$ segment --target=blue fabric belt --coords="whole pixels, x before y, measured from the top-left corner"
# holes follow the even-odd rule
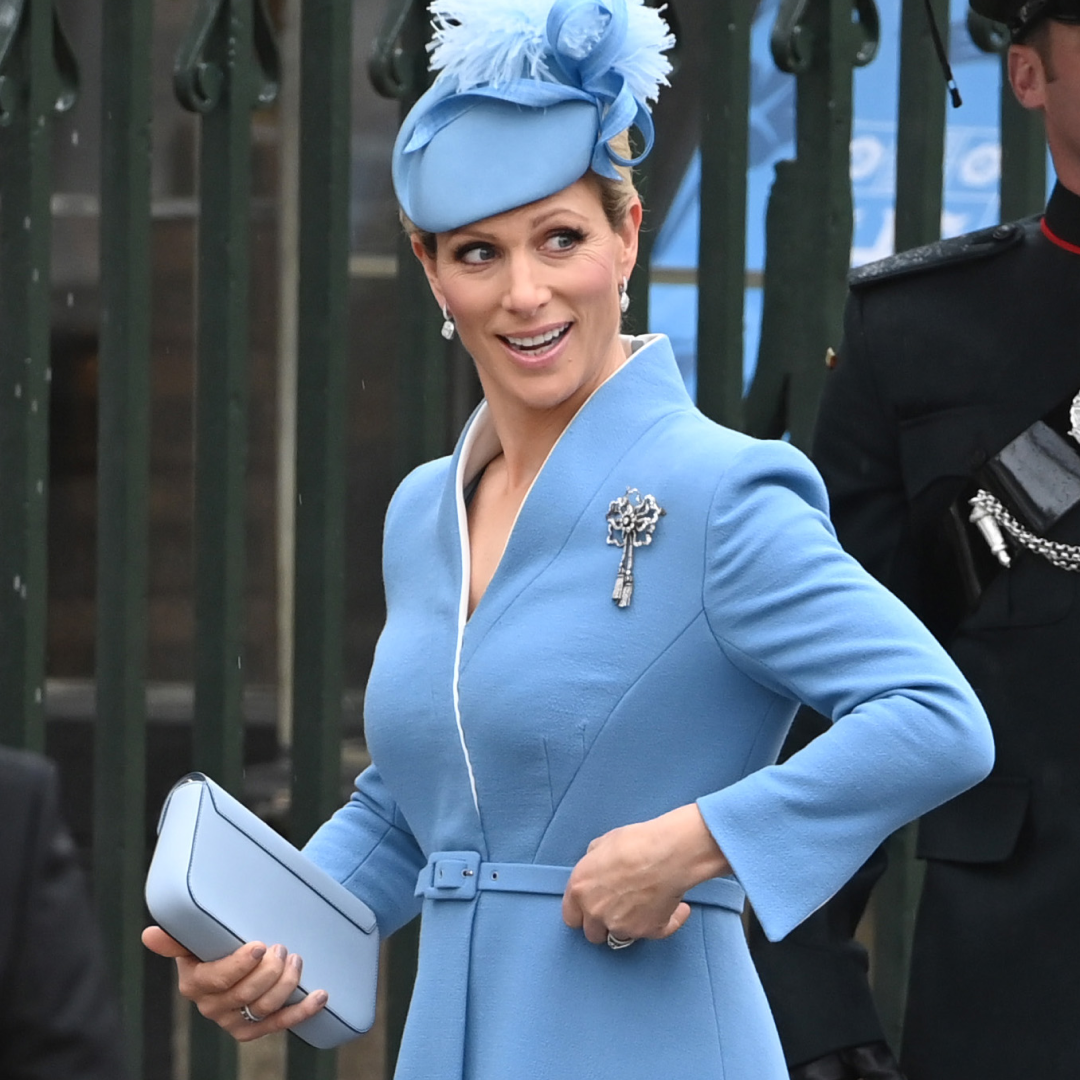
[[[482,891],[538,894],[560,896],[564,893],[572,871],[570,867],[517,863],[484,862],[474,851],[445,851],[432,853],[418,877],[415,895],[434,900],[471,900]],[[718,907],[742,913],[746,893],[734,879],[715,878],[696,886],[687,892],[684,898],[688,903]]]
[[[425,1018],[413,1028],[411,1020],[407,1025],[398,1060],[396,1076],[429,1080],[461,1080],[464,1074],[469,970],[474,917],[478,906],[474,903],[425,903],[421,926],[420,961],[412,999]],[[569,867],[516,863],[484,862],[476,851],[444,851],[432,853],[418,878],[415,894],[431,901],[473,901],[481,891],[562,896],[572,871]],[[717,878],[691,889],[684,898],[689,902],[741,912],[746,894],[735,880]]]

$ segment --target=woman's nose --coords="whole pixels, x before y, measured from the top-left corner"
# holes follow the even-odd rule
[[[525,256],[508,260],[506,289],[503,299],[503,309],[517,313],[530,314],[542,308],[551,298],[550,289],[544,282],[538,268]]]

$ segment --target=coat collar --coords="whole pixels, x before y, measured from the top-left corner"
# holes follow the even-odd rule
[[[1067,188],[1059,180],[1055,186],[1041,223],[1043,233],[1055,245],[1075,255],[1080,255],[1080,196]]]
[[[553,447],[524,500],[497,569],[481,601],[465,627],[469,573],[469,547],[463,488],[500,450],[485,402],[473,414],[456,446],[443,494],[439,528],[452,532],[460,574],[460,621],[464,630],[463,667],[476,644],[506,608],[558,554],[586,508],[600,490],[607,501],[622,495],[635,478],[616,474],[619,460],[657,421],[674,412],[693,409],[668,339],[663,334],[628,340],[632,357],[586,400]],[[605,524],[597,520],[597,536],[603,541]]]

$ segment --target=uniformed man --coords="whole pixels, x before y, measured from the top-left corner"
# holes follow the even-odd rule
[[[921,820],[917,847],[928,868],[917,921],[901,1062],[908,1080],[1076,1080],[1080,1068],[1080,703],[1080,397],[1080,0],[976,0],[975,10],[1010,26],[1008,73],[1019,103],[1042,113],[1058,179],[1044,216],[943,242],[854,272],[838,362],[825,387],[813,455],[828,485],[836,528],[844,545],[915,610],[947,646],[986,706],[997,741],[997,765],[988,780]],[[774,1009],[793,1076],[799,1080],[893,1080],[901,1076],[873,1008],[866,979],[866,956],[851,937],[883,862],[879,856],[832,903],[778,946],[753,933],[755,958]]]

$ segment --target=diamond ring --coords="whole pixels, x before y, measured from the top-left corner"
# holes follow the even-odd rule
[[[609,931],[607,934],[606,943],[611,950],[620,950],[626,948],[634,943],[637,940],[633,938],[619,938]]]
[[[265,1018],[259,1016],[252,1012],[249,1005],[244,1005],[239,1010],[241,1017],[250,1023],[260,1023]]]

